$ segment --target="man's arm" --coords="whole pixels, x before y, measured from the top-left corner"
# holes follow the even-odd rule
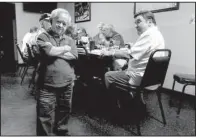
[[[41,49],[43,49],[45,53],[49,56],[58,56],[70,51],[71,49],[71,47],[67,45],[66,46],[58,47],[54,46],[50,43],[48,38],[46,34],[43,33],[39,35],[37,39],[37,43]]]
[[[67,60],[72,60],[77,58],[70,52],[67,52],[62,55],[57,56],[59,57]]]
[[[75,41],[71,39],[69,39],[69,42],[71,46],[71,51],[69,52],[64,53],[63,55],[59,56],[60,57],[67,60],[73,60],[78,58],[78,54],[76,44],[75,46]]]
[[[113,52],[113,56],[114,58],[127,59],[131,58],[131,56],[129,50],[124,51],[120,50],[116,50]]]
[[[118,35],[113,36],[112,41],[113,39],[113,45],[116,45],[120,47],[120,48],[124,47],[124,41],[121,35],[120,34],[116,34]]]
[[[46,44],[50,46],[51,48],[49,52],[49,55],[54,56],[60,56],[67,52],[69,52],[71,49],[71,47],[67,45],[60,47],[53,46],[51,43],[47,42]]]
[[[131,57],[135,59],[135,60],[139,60],[149,49],[150,51],[151,45],[152,47],[151,37],[150,35],[146,35],[138,39],[134,45],[131,45],[130,53]]]
[[[130,51],[128,50],[113,50],[109,51],[103,51],[102,54],[104,56],[113,56],[115,58],[124,59],[128,59],[132,56],[130,56]]]

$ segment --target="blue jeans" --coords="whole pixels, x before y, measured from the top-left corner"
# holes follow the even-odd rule
[[[41,123],[45,132],[49,135],[54,134],[59,135],[63,135],[68,132],[67,125],[69,118],[70,113],[71,111],[72,101],[73,83],[72,83],[67,86],[60,88],[54,88],[45,86],[41,89],[39,91],[39,95],[37,103],[38,112],[38,116]]]

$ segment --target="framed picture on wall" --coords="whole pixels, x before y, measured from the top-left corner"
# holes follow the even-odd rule
[[[75,9],[74,7],[75,11],[75,15],[74,13],[75,17],[75,23],[90,21],[91,19],[91,3],[87,2],[75,2]]]
[[[179,8],[179,2],[173,2],[169,3],[171,2],[161,3],[142,3],[136,2],[134,5],[134,14],[142,10],[149,10],[153,12],[154,13],[163,12],[167,11],[178,10]]]

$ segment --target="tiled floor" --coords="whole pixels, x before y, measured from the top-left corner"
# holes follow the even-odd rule
[[[22,86],[20,84],[21,78],[14,74],[6,74],[1,76],[1,135],[7,136],[16,135],[36,135],[36,102],[33,96],[30,95],[30,89],[28,89],[28,85],[30,77],[26,77]],[[104,100],[101,96],[101,91],[100,87],[94,85],[94,89],[89,92],[82,87],[81,88],[76,85],[74,96],[74,106],[73,113],[69,122],[69,131],[72,136],[133,136],[137,131],[135,124],[117,124],[101,115],[103,107],[104,108],[102,104],[98,104],[104,102]],[[183,107],[181,111],[180,115],[177,119],[176,114],[178,103],[178,97],[174,95],[171,107],[169,105],[169,93],[162,93],[162,100],[165,112],[166,119],[168,124],[165,126],[159,122],[149,117],[147,117],[142,121],[141,126],[141,131],[142,135],[147,136],[192,136],[196,135],[196,121],[195,102],[186,98],[184,101]],[[154,93],[150,93],[149,95],[145,97],[148,106],[147,110],[155,117],[161,119],[161,117],[156,95]],[[126,114],[117,119],[122,120],[127,117]],[[87,110],[89,104],[90,114],[86,113],[86,108]]]

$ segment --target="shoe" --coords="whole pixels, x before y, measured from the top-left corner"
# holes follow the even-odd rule
[[[70,136],[69,133],[69,131],[67,130],[63,130],[59,129],[61,130],[58,129],[56,133],[58,137],[59,136]]]
[[[57,136],[70,136],[69,132],[67,131],[69,130],[60,130],[58,131],[57,132]]]

